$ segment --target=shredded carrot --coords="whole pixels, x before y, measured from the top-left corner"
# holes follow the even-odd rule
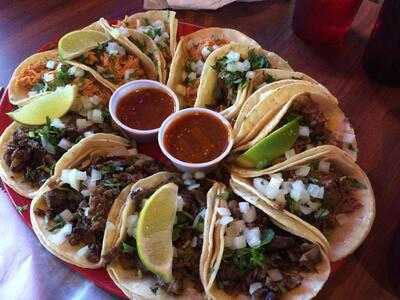
[[[93,78],[86,78],[81,82],[79,83],[82,94],[88,97],[91,97],[95,95],[99,96],[102,101],[103,104],[107,104],[109,99],[111,96],[111,91],[105,87],[100,83]],[[74,80],[74,83],[79,80],[78,78]]]
[[[29,91],[38,82],[46,71],[46,66],[44,62],[40,62],[29,65],[21,72],[17,77],[16,81],[17,85]]]
[[[209,38],[201,41],[198,43],[187,48],[188,51],[190,55],[191,59],[197,60],[201,60],[203,58],[201,52],[204,47],[211,47],[215,45],[222,46],[228,43],[228,41],[224,39],[213,39]]]

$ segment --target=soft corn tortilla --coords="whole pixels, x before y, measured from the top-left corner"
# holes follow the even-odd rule
[[[326,252],[327,249],[322,245],[325,243],[312,233],[307,234],[307,230],[294,226],[287,217],[282,214],[274,215],[269,207],[255,196],[247,192],[242,192],[240,186],[236,186],[235,182],[231,182],[231,186],[234,192],[250,203],[266,213],[276,225],[291,233],[307,240],[320,246],[322,261],[317,267],[317,272],[313,273],[300,273],[303,278],[301,285],[285,294],[279,299],[309,299],[315,296],[323,286],[330,274],[330,264]],[[207,295],[215,299],[251,299],[243,295],[233,297],[217,287],[214,281],[218,272],[223,255],[224,249],[224,236],[226,227],[215,222],[215,226],[210,228],[210,234],[214,242],[214,252],[211,259],[204,266],[203,274],[206,283],[205,288]],[[227,207],[227,202],[217,196],[213,199],[215,203],[214,207]],[[220,183],[216,183],[219,187],[216,189],[220,192],[226,191],[226,187]]]
[[[337,261],[351,254],[357,249],[367,236],[372,226],[375,215],[375,200],[373,191],[371,185],[367,176],[361,168],[353,161],[352,157],[345,152],[334,146],[328,145],[324,145],[308,150],[291,158],[284,162],[263,170],[249,170],[232,167],[232,180],[236,185],[240,186],[242,191],[255,194],[269,206],[279,213],[283,210],[273,201],[262,195],[253,187],[252,178],[279,172],[283,170],[292,169],[302,165],[308,164],[315,160],[328,160],[334,163],[337,168],[347,176],[354,178],[364,185],[366,189],[361,189],[354,191],[356,197],[361,206],[353,212],[347,215],[345,223],[336,227],[326,238],[329,242],[330,246],[330,257],[331,261]],[[297,216],[285,210],[283,212],[292,218],[295,223],[302,222],[316,234],[323,235],[320,231],[312,225],[307,223]]]
[[[250,50],[254,49],[256,53],[265,55],[273,68],[285,70],[292,70],[288,63],[275,53],[262,49],[261,47],[242,43],[237,43],[233,42],[212,52],[207,59],[202,72],[196,100],[194,107],[205,107],[213,105],[217,100],[215,96],[215,90],[218,84],[218,74],[213,68],[213,67],[218,59],[224,56],[231,51],[238,52],[242,58],[247,58]],[[236,98],[234,102],[231,106],[220,112],[224,116],[229,119],[236,117],[245,100],[248,93],[248,82],[238,89]]]
[[[158,76],[156,68],[153,62],[141,51],[137,47],[133,47],[116,39],[112,36],[110,32],[111,28],[105,19],[100,19],[100,20],[82,29],[83,30],[95,30],[103,33],[107,35],[109,39],[108,41],[114,41],[118,43],[126,49],[127,53],[134,55],[140,60],[143,69],[146,75],[146,78],[152,80],[156,80]],[[64,58],[68,64],[75,65],[81,68],[90,72],[94,77],[112,90],[116,90],[119,86],[104,78],[98,71],[86,65],[75,60],[73,60],[91,49],[85,49],[81,51],[83,52],[75,53],[73,56]]]
[[[61,184],[60,177],[63,169],[77,168],[81,167],[90,162],[91,158],[102,156],[113,156],[119,153],[128,152],[129,143],[126,139],[110,134],[104,134],[100,133],[85,138],[71,148],[58,162],[53,176],[42,186],[32,201],[30,209],[30,217],[33,229],[42,245],[50,252],[62,260],[79,267],[94,269],[104,266],[105,262],[102,256],[98,263],[93,263],[76,254],[82,245],[71,246],[68,241],[64,241],[61,245],[57,245],[51,242],[51,238],[52,233],[46,230],[46,226],[44,218],[35,214],[36,208],[46,209],[46,204],[42,195]],[[109,214],[106,229],[105,229],[101,254],[103,256],[111,249],[111,245],[118,234],[121,226],[121,221],[120,216],[130,190],[130,186],[126,186],[115,200]]]
[[[211,28],[202,29],[183,37],[179,42],[176,50],[176,54],[173,58],[171,65],[169,78],[168,81],[168,85],[178,96],[181,106],[185,107],[189,105],[184,101],[184,97],[179,93],[179,86],[184,86],[184,82],[182,75],[185,71],[185,66],[189,56],[188,48],[205,40],[225,40],[228,42],[236,42],[255,46],[259,46],[258,43],[246,35],[236,30],[227,28],[209,27]]]
[[[108,265],[107,268],[108,273],[114,282],[124,293],[129,299],[174,299],[177,297],[173,297],[165,293],[162,289],[158,289],[157,296],[150,289],[156,282],[153,276],[148,276],[138,277],[135,271],[124,269],[117,259]],[[139,188],[147,189],[156,187],[170,180],[174,175],[173,173],[165,172],[160,172],[156,174],[140,180],[131,186],[131,192]],[[127,235],[127,218],[134,213],[133,202],[128,200],[125,205],[121,214],[121,226],[117,237],[112,244],[112,248],[117,247],[124,241]],[[181,296],[177,299],[203,299],[203,296],[193,289],[189,289]],[[204,219],[208,220],[208,211]],[[205,229],[207,226],[205,222]],[[129,199],[129,194],[127,196]]]
[[[257,103],[244,118],[237,131],[235,138],[235,151],[242,151],[250,148],[256,144],[273,131],[295,102],[300,101],[312,101],[318,105],[319,109],[324,115],[326,119],[326,128],[330,130],[335,138],[339,141],[342,141],[347,127],[350,123],[338,105],[335,98],[324,92],[318,85],[301,83],[293,83],[265,93]],[[357,152],[347,149],[353,156],[356,161]],[[353,149],[357,149],[357,143],[355,139],[351,146]]]

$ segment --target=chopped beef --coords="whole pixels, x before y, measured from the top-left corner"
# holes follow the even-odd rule
[[[64,138],[72,143],[76,143],[79,139],[83,138],[84,132],[91,131],[95,133],[100,132],[113,132],[114,130],[108,123],[94,124],[87,128],[77,128],[76,121],[79,118],[83,118],[79,115],[71,112],[62,118],[65,128],[59,129],[52,127],[49,123],[42,126],[22,126],[18,127],[7,147],[4,159],[6,163],[10,168],[12,172],[22,173],[26,182],[30,183],[35,188],[40,187],[52,174],[54,166],[59,159],[66,150],[57,146],[58,142]],[[47,141],[53,145],[55,149],[55,153],[49,153],[42,145],[41,140],[41,136],[47,139]]]
[[[71,212],[76,212],[78,208],[80,203],[83,199],[82,194],[75,190],[67,187],[62,187],[57,189],[51,190],[43,195],[45,201],[48,208],[47,210],[47,214],[49,218],[53,218],[60,213],[67,209]]]

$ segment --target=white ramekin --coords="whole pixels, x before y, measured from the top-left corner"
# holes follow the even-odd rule
[[[179,109],[179,102],[178,98],[174,92],[167,86],[159,82],[150,80],[134,80],[136,81],[131,81],[119,87],[112,95],[109,102],[109,108],[110,114],[115,123],[130,137],[140,142],[148,142],[156,139],[159,128],[152,129],[148,130],[143,130],[131,128],[122,123],[118,118],[116,112],[119,101],[127,94],[135,90],[142,88],[152,88],[160,90],[166,93],[173,99],[174,103],[174,112],[177,112]]]
[[[211,171],[228,155],[231,150],[233,146],[233,139],[232,128],[230,124],[222,115],[217,112],[208,109],[202,108],[188,108],[179,111],[169,116],[162,124],[158,133],[158,142],[162,152],[180,171],[192,173],[198,171],[206,173]],[[212,115],[221,121],[228,130],[228,144],[225,150],[216,158],[211,161],[202,163],[190,163],[182,161],[176,158],[169,153],[166,148],[164,144],[164,135],[168,127],[177,119],[181,117],[186,114],[190,114],[194,112],[200,112],[207,113]]]

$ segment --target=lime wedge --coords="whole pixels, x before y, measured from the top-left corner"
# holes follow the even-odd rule
[[[168,183],[159,188],[145,203],[144,207],[140,213],[137,225],[136,238],[138,253],[141,260],[144,265],[148,270],[161,277],[167,283],[173,281],[172,270],[173,253],[172,236],[173,226],[176,213],[176,203],[178,188],[174,183]]]
[[[27,125],[39,125],[46,124],[47,117],[51,119],[63,117],[62,116],[67,113],[72,105],[77,93],[77,87],[74,85],[67,85],[64,87],[59,87],[56,91],[48,93],[35,97],[35,100],[23,106],[12,112],[7,113],[11,118],[20,123]]]
[[[264,138],[237,158],[236,163],[243,168],[254,168],[261,169],[270,164],[275,159],[282,155],[292,147],[298,137],[299,129],[299,124],[301,117],[296,117],[296,118],[276,130]]]
[[[62,59],[72,59],[80,55],[85,52],[95,48],[100,44],[108,41],[109,37],[105,34],[101,32],[93,30],[77,30],[69,33],[65,35],[59,40],[58,45],[58,50],[59,54]]]

